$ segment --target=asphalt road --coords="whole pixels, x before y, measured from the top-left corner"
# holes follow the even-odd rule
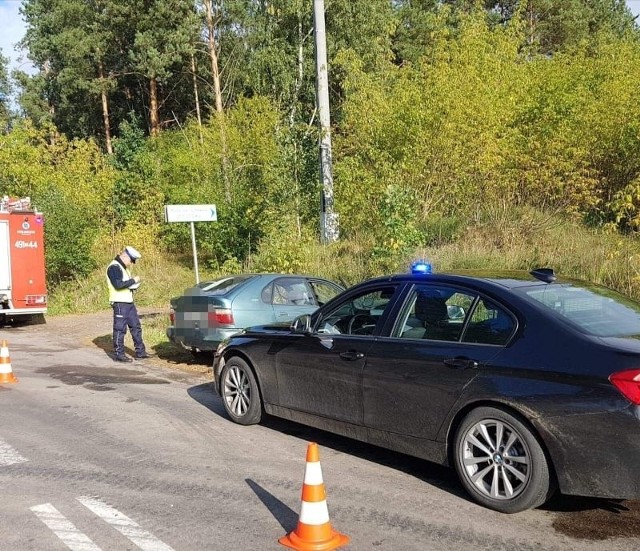
[[[467,499],[452,471],[426,462],[285,421],[270,418],[260,426],[242,427],[227,420],[221,403],[204,375],[171,369],[149,360],[125,365],[113,363],[103,350],[72,335],[61,338],[53,324],[0,329],[0,339],[8,339],[12,369],[20,382],[0,386],[0,550],[138,550],[285,550],[276,540],[297,526],[307,442],[318,442],[331,525],[352,539],[345,550],[511,550],[637,551],[640,547],[640,502],[558,497],[541,509],[507,516],[481,508]]]

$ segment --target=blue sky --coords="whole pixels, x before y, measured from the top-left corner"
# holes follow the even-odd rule
[[[0,49],[5,57],[9,58],[11,68],[20,68],[28,72],[33,70],[31,65],[23,54],[14,50],[14,45],[23,38],[25,29],[24,23],[19,13],[19,8],[21,4],[21,0],[0,0]],[[21,64],[27,62],[26,66]]]
[[[626,0],[626,3],[634,15],[638,16],[640,13],[640,0]]]
[[[19,67],[23,70],[30,72],[34,69],[25,57],[24,53],[16,52],[14,48],[15,44],[24,36],[24,23],[19,13],[19,9],[22,0],[0,0],[0,49],[5,57],[9,57],[11,68]],[[640,15],[640,0],[625,0],[634,15]]]

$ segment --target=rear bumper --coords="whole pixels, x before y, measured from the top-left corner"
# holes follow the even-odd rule
[[[537,427],[543,435],[554,465],[560,491],[567,494],[595,497],[626,499],[640,499],[640,415],[640,408],[630,405],[623,409],[591,414],[562,416],[546,418],[543,424]]]
[[[37,308],[14,308],[0,309],[0,316],[4,315],[8,317],[14,317],[26,315],[41,314],[47,314],[47,307],[39,307]]]
[[[171,326],[166,329],[167,338],[172,342],[188,350],[209,351],[215,351],[220,342],[233,335],[241,331],[241,329],[235,328],[216,329],[205,332],[199,329],[187,329]]]

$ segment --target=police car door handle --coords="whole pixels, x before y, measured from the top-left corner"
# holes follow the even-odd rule
[[[345,352],[340,353],[340,357],[345,360],[349,361],[353,361],[364,358],[364,353],[358,352],[354,350],[350,350]]]
[[[462,357],[453,358],[445,359],[443,363],[448,367],[455,369],[467,369],[471,368],[473,369],[478,368],[479,364],[477,361],[468,358]]]

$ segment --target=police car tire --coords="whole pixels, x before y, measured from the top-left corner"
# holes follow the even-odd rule
[[[453,457],[456,470],[461,483],[475,501],[491,509],[504,513],[516,513],[542,505],[556,490],[550,463],[538,438],[524,420],[500,407],[480,407],[470,411],[460,424],[456,432]],[[526,481],[518,488],[514,496],[510,497],[500,490],[500,497],[493,497],[487,481],[492,481],[492,470],[480,479],[474,477],[474,469],[480,470],[487,468],[498,472],[501,479],[507,478],[509,468],[501,468],[502,463],[513,468],[521,467],[521,463],[509,460],[509,450],[500,449],[492,450],[493,455],[487,462],[477,463],[477,457],[471,457],[473,442],[481,441],[488,450],[490,446],[481,434],[489,434],[489,440],[493,443],[491,429],[499,426],[503,434],[510,433],[515,439],[511,452],[525,459],[527,463]],[[476,456],[484,456],[487,452],[479,451]],[[514,489],[519,479],[514,478]]]
[[[232,357],[226,362],[221,375],[221,393],[225,410],[230,419],[236,423],[244,425],[258,424],[262,416],[262,402],[257,382],[252,369],[242,358]]]

